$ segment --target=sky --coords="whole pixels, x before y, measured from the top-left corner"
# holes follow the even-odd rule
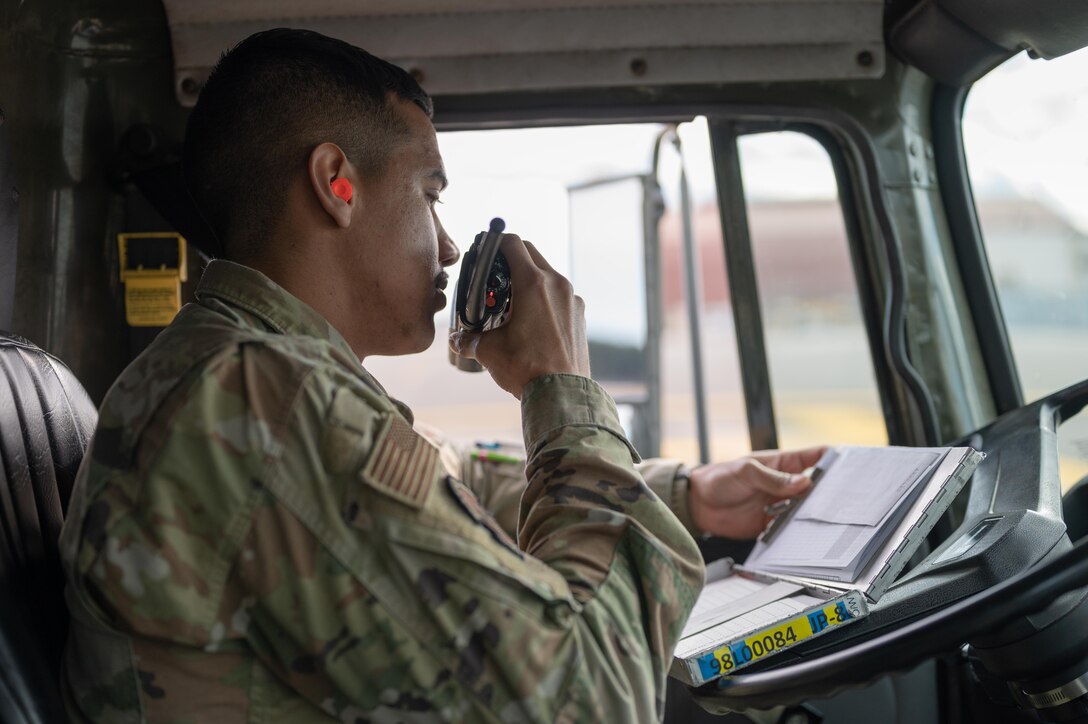
[[[1088,233],[1088,72],[1088,48],[1051,60],[1032,60],[1023,52],[978,82],[970,92],[964,116],[964,138],[970,173],[976,195],[1016,195],[1037,198],[1066,217],[1083,232]]]
[[[602,179],[650,172],[655,142],[662,129],[657,123],[569,128],[528,129],[441,133],[438,139],[451,183],[443,195],[439,213],[447,230],[464,249],[493,216],[503,216],[509,230],[533,241],[562,274],[570,271],[569,250],[570,227],[568,186]],[[829,199],[835,196],[835,180],[826,154],[814,140],[796,133],[768,134],[741,139],[741,151],[747,195],[752,199]],[[684,157],[694,205],[715,201],[715,189],[707,124],[703,117],[679,127]],[[667,205],[675,207],[679,194],[679,156],[670,144],[662,150],[658,176]]]

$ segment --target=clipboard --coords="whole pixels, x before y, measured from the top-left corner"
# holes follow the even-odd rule
[[[821,569],[802,564],[789,571],[790,555],[774,548],[790,541],[789,529],[798,527],[800,522],[817,520],[816,514],[839,518],[848,505],[833,506],[836,497],[857,492],[857,474],[866,465],[843,466],[838,470],[850,472],[845,478],[830,467],[805,501],[788,509],[788,519],[780,523],[783,533],[756,545],[745,566],[726,558],[707,567],[707,585],[696,603],[675,650],[670,675],[694,687],[738,671],[817,636],[822,636],[867,617],[871,606],[887,590],[985,456],[972,448],[837,448],[838,460],[849,460],[853,450],[857,464],[862,455],[888,459],[905,451],[936,453],[939,457],[917,475],[878,522],[887,526],[855,572],[847,576],[840,567],[829,566],[827,576],[813,575]],[[776,562],[775,571],[759,565],[768,561]],[[853,525],[839,521],[827,525]],[[801,552],[796,560],[804,563]]]

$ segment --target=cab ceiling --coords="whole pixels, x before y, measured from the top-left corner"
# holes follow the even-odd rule
[[[219,55],[253,32],[274,27],[307,28],[345,40],[412,71],[432,96],[498,93],[509,91],[634,87],[879,77],[884,71],[883,0],[687,0],[679,3],[666,0],[245,0],[164,0],[173,46],[176,94],[182,105],[191,106]]]

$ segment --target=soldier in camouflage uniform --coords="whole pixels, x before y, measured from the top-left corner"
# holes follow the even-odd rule
[[[459,255],[433,210],[445,180],[426,97],[407,74],[352,47],[313,34],[275,31],[251,37],[219,62],[202,95],[187,132],[186,172],[198,205],[225,244],[224,259],[209,264],[196,298],[121,376],[103,401],[99,426],[77,482],[62,540],[72,621],[63,682],[66,704],[75,720],[101,722],[230,722],[647,721],[661,718],[665,676],[678,635],[703,582],[703,565],[690,533],[636,470],[637,455],[623,435],[613,403],[589,377],[581,302],[530,245],[509,234],[503,240],[516,294],[512,318],[502,330],[450,340],[461,353],[479,359],[502,387],[521,399],[527,457],[523,476],[497,476],[415,431],[411,411],[390,398],[359,363],[366,355],[418,352],[434,338],[433,314],[444,305],[444,271]],[[661,463],[646,472],[679,507],[693,500],[692,525],[747,535],[762,524],[765,502],[802,490],[807,480],[748,461],[734,468],[700,468],[687,491],[675,465]],[[815,460],[812,451],[771,465],[795,474]],[[353,195],[333,193],[331,181],[349,179]]]

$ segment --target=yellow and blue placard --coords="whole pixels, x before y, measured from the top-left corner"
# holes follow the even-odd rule
[[[848,623],[856,619],[847,606],[845,601],[840,600],[816,610],[807,612],[770,627],[758,631],[742,639],[725,645],[697,658],[701,683],[729,674],[742,667],[824,632],[830,628]]]

